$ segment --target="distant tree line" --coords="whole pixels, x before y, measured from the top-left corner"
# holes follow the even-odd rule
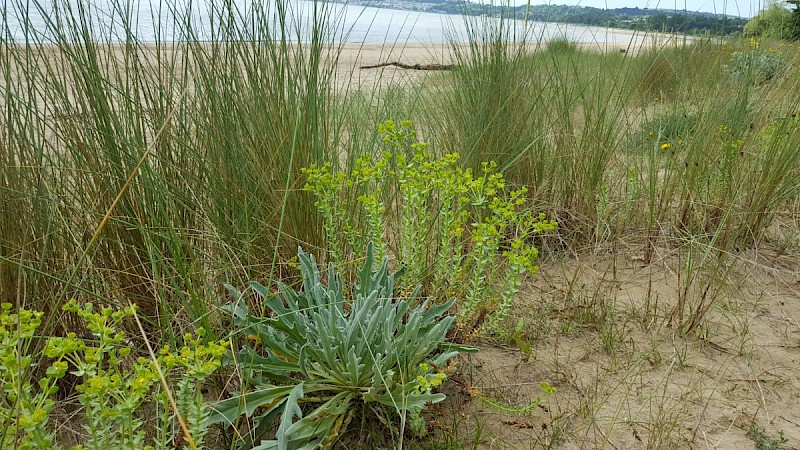
[[[443,13],[477,15],[481,14],[496,15],[538,21],[650,31],[695,34],[727,35],[742,32],[749,19],[738,17],[678,10],[662,10],[642,8],[627,8],[605,9],[590,7],[559,5],[541,5],[512,7],[512,8],[449,0],[423,0],[431,6],[426,11]]]

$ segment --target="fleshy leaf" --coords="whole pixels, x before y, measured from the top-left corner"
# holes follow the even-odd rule
[[[287,432],[292,426],[294,417],[302,418],[303,414],[298,402],[304,395],[303,387],[305,383],[299,383],[291,389],[285,405],[283,413],[281,415],[281,422],[276,434],[276,439],[278,443],[278,450],[288,450],[288,445],[291,437]]]
[[[249,418],[257,408],[268,405],[270,409],[278,407],[285,401],[285,398],[292,389],[292,386],[266,386],[255,391],[242,395],[212,404],[210,407],[212,411],[209,419],[209,424],[222,423],[229,425],[234,423],[237,417],[244,413]]]

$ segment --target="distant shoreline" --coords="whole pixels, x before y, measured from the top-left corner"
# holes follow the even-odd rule
[[[497,19],[490,14],[482,16],[463,10],[446,12],[423,8],[416,8],[413,0],[386,0],[375,6],[351,3],[344,3],[334,0],[320,14],[331,19],[330,23],[322,26],[327,40],[339,44],[445,44],[452,41],[463,41],[486,22],[490,24]],[[525,19],[520,15],[520,9],[511,10],[504,24],[505,30],[518,34],[527,33],[529,40],[543,41],[564,37],[574,42],[604,42],[615,41],[625,43],[658,33],[649,30],[660,30],[670,27],[650,26],[647,20],[637,21],[635,28],[604,25],[606,18],[600,17],[595,20],[565,16],[563,7],[555,7],[553,15],[543,14],[541,10]],[[106,43],[124,42],[130,38],[125,23],[133,25],[129,32],[141,43],[178,43],[189,35],[194,42],[210,41],[219,36],[213,25],[219,18],[204,10],[185,12],[192,15],[191,25],[168,17],[154,16],[146,9],[134,10],[131,22],[126,22],[112,12],[100,22],[94,23],[89,33],[93,40]],[[45,42],[60,31],[47,18],[45,13],[36,12],[24,21],[13,15],[8,17],[8,32],[4,41],[24,42],[24,30],[28,30],[34,41]],[[285,25],[291,41],[310,41],[310,25],[305,22],[314,11],[313,0],[290,0],[297,3],[297,10]],[[246,11],[233,26],[249,31],[250,12]],[[279,38],[275,29],[259,30],[257,36]],[[681,32],[668,35],[693,36],[698,34]],[[691,22],[706,20],[706,16],[693,17]],[[223,39],[238,38],[239,34],[223,35]],[[91,14],[99,14],[104,11],[99,7]],[[266,15],[262,20],[272,20],[272,16]],[[116,0],[100,0],[100,4]],[[665,16],[664,20],[675,20]]]
[[[646,44],[661,43],[672,41],[684,41],[689,42],[699,37],[693,35],[646,32],[614,28],[544,22],[531,22],[527,36],[514,42],[525,42],[527,46],[534,47],[545,46],[548,41],[555,39],[565,39],[587,50],[604,51],[631,48],[638,48]],[[454,44],[469,42],[469,36],[458,34],[454,40],[446,39],[439,41],[423,41],[417,40],[376,42],[372,41],[356,42],[332,42],[327,45],[344,49],[353,48],[390,48],[449,47]],[[169,49],[178,48],[187,44],[210,44],[218,41],[202,39],[192,40],[166,40],[159,42],[147,39],[133,41],[133,45],[156,48],[158,46]],[[2,47],[54,48],[63,45],[62,43],[42,41],[28,43],[15,41],[0,43]],[[113,41],[94,41],[98,47],[124,47],[126,42]],[[226,41],[229,42],[247,42],[248,40]],[[83,41],[71,44],[81,46]],[[559,26],[555,30],[549,27],[554,25]],[[720,36],[711,36],[711,38],[725,38]],[[306,40],[301,44],[308,44]]]
[[[368,0],[330,0],[334,3],[351,6],[410,12],[446,15],[504,17],[511,19],[586,27],[596,27],[639,32],[655,32],[652,30],[665,30],[661,32],[694,35],[728,36],[743,31],[743,26],[751,17],[737,15],[674,9],[628,7],[614,8],[599,8],[587,6],[554,5],[550,4],[508,6],[499,6],[470,2],[466,3],[475,10],[464,9],[462,0],[446,0],[442,2],[427,2],[423,0],[381,0],[373,2]],[[673,21],[673,29],[666,29],[667,19],[662,23],[651,23],[651,27],[641,26],[648,24],[649,18],[665,15],[665,19],[679,17],[681,21]],[[571,12],[565,16],[549,12],[564,9]],[[700,20],[700,24],[692,24],[691,19]],[[604,18],[606,23],[597,23],[600,17]],[[509,7],[512,13],[507,15]]]

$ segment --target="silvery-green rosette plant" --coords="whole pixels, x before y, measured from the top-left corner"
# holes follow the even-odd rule
[[[446,395],[432,392],[447,377],[441,370],[452,357],[470,349],[445,343],[446,336],[455,319],[444,314],[453,306],[453,300],[438,305],[418,298],[419,288],[407,298],[395,298],[395,282],[399,273],[390,273],[386,256],[375,269],[372,245],[368,245],[366,261],[359,272],[359,282],[352,291],[355,298],[347,300],[340,276],[329,266],[327,273],[327,283],[323,282],[315,258],[299,249],[299,260],[303,283],[299,292],[284,284],[278,284],[279,295],[270,295],[267,288],[257,283],[251,283],[252,290],[263,299],[271,317],[254,317],[244,305],[243,294],[230,287],[237,299],[236,304],[227,306],[237,327],[256,346],[246,346],[239,352],[238,360],[249,389],[232,398],[216,404],[212,422],[234,424],[242,414],[253,418],[254,432],[241,445],[253,445],[279,421],[274,438],[255,445],[254,449],[306,449],[330,447],[339,437],[357,412],[369,410],[364,404],[384,405],[398,414],[401,437],[406,425],[417,433],[425,430],[420,414],[427,404],[442,401]]]

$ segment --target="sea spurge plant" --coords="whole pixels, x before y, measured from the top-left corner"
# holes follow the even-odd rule
[[[87,421],[84,425],[88,438],[84,444],[87,448],[99,448],[117,445],[127,448],[144,447],[145,437],[141,419],[134,414],[149,397],[149,392],[158,379],[150,360],[141,358],[132,363],[127,371],[120,369],[121,361],[129,357],[130,349],[125,344],[125,332],[119,331],[123,320],[135,313],[134,306],[118,310],[108,307],[97,308],[91,303],[80,305],[73,299],[63,307],[64,311],[76,314],[83,322],[92,335],[92,340],[79,339],[73,332],[66,336],[50,339],[45,346],[44,354],[62,367],[67,367],[70,373],[81,380],[75,387]]]
[[[390,273],[386,256],[376,268],[373,247],[369,243],[365,262],[358,274],[358,283],[351,291],[354,298],[346,298],[341,277],[330,263],[327,272],[327,283],[323,283],[315,258],[299,250],[299,257],[303,282],[301,292],[278,283],[279,295],[270,295],[267,287],[252,282],[251,288],[272,312],[271,318],[254,317],[244,305],[243,294],[230,287],[238,302],[226,308],[232,313],[237,329],[256,342],[256,346],[246,346],[239,352],[238,359],[250,390],[217,404],[211,422],[234,424],[240,415],[254,416],[256,434],[268,430],[273,420],[279,417],[280,423],[273,439],[261,441],[257,449],[329,447],[333,445],[357,412],[370,410],[359,405],[381,405],[396,413],[402,422],[408,419],[419,426],[419,414],[427,404],[441,401],[446,396],[432,391],[447,377],[441,370],[458,352],[468,349],[446,344],[446,336],[455,319],[444,315],[453,304],[453,300],[437,305],[419,297],[419,288],[408,299],[395,297],[397,273]],[[257,443],[261,437],[257,435],[250,438]]]
[[[37,383],[33,383],[27,375],[33,360],[31,355],[26,351],[40,326],[42,313],[23,309],[15,312],[11,303],[3,303],[0,307],[0,381],[3,393],[0,397],[0,417],[2,429],[0,433],[0,447],[25,449],[36,448],[50,448],[53,444],[53,435],[48,429],[49,416],[54,403],[52,396],[56,390],[55,382],[65,374],[65,366],[58,364],[47,369],[47,374]]]
[[[410,120],[404,120],[396,124],[394,120],[389,119],[378,125],[378,132],[382,135],[384,143],[403,143],[407,141],[416,141],[417,134]]]
[[[334,261],[341,267],[355,270],[348,263],[355,260],[369,242],[373,242],[378,256],[386,254],[404,265],[406,273],[400,287],[406,292],[421,284],[425,293],[443,301],[453,296],[457,297],[456,312],[459,333],[467,334],[479,329],[502,333],[502,319],[508,314],[513,299],[526,275],[535,273],[538,251],[532,243],[535,235],[555,228],[556,223],[525,209],[527,189],[511,189],[495,163],[484,161],[478,174],[460,167],[459,154],[453,153],[437,157],[425,142],[417,142],[417,135],[409,121],[399,122],[388,121],[378,126],[387,149],[378,155],[364,154],[357,161],[351,173],[332,172],[330,166],[309,168],[307,189],[316,194],[317,206],[325,218],[328,241],[336,250],[331,252]]]
[[[323,226],[327,237],[329,252],[328,256],[330,260],[338,262],[346,261],[348,244],[352,245],[354,229],[348,226],[345,216],[348,210],[347,199],[341,196],[352,183],[342,172],[332,173],[330,163],[320,167],[313,166],[309,168],[304,168],[303,172],[307,178],[305,189],[314,193],[316,198],[315,205],[323,214],[324,222]],[[339,228],[344,225],[348,228]]]
[[[85,440],[78,448],[94,449],[115,448],[174,448],[174,442],[179,434],[170,406],[159,392],[161,386],[156,365],[160,366],[175,390],[176,403],[195,443],[199,447],[207,430],[208,406],[204,404],[201,389],[203,381],[219,368],[227,347],[224,342],[206,342],[202,328],[194,338],[191,334],[184,336],[185,344],[180,350],[164,348],[157,360],[141,356],[134,359],[122,328],[123,321],[137,313],[135,305],[120,309],[96,306],[91,303],[80,304],[73,299],[63,307],[63,311],[76,314],[91,335],[90,339],[79,338],[74,332],[47,339],[42,353],[50,362],[43,374],[32,373],[40,377],[34,387],[30,380],[32,357],[27,351],[40,321],[41,313],[23,310],[13,314],[11,305],[4,303],[0,323],[2,367],[0,373],[5,394],[0,405],[0,417],[3,429],[11,431],[2,433],[3,448],[58,448],[48,427],[57,381],[68,373],[79,380],[75,386],[76,397],[84,414],[82,424],[85,431]],[[143,426],[145,417],[141,412],[145,404],[153,404],[160,400],[164,406],[158,418],[164,431],[161,437],[148,439]]]
[[[777,143],[779,145],[784,143],[784,141],[791,139],[792,135],[800,129],[800,115],[794,113],[785,117],[779,118],[772,121],[766,125],[760,130],[761,144],[765,149]]]
[[[175,397],[178,409],[196,446],[201,447],[208,428],[211,409],[205,401],[202,393],[205,380],[212,375],[221,367],[223,358],[228,352],[228,343],[224,341],[216,342],[212,341],[207,342],[206,331],[201,327],[195,335],[188,333],[184,335],[184,345],[178,351],[165,347],[161,349],[159,361],[163,363],[164,367],[177,375]],[[165,431],[163,435],[170,438],[167,443],[173,447],[175,438],[181,434],[175,415],[171,414],[168,420],[164,422]],[[164,411],[170,411],[170,406],[165,396],[159,396]]]

